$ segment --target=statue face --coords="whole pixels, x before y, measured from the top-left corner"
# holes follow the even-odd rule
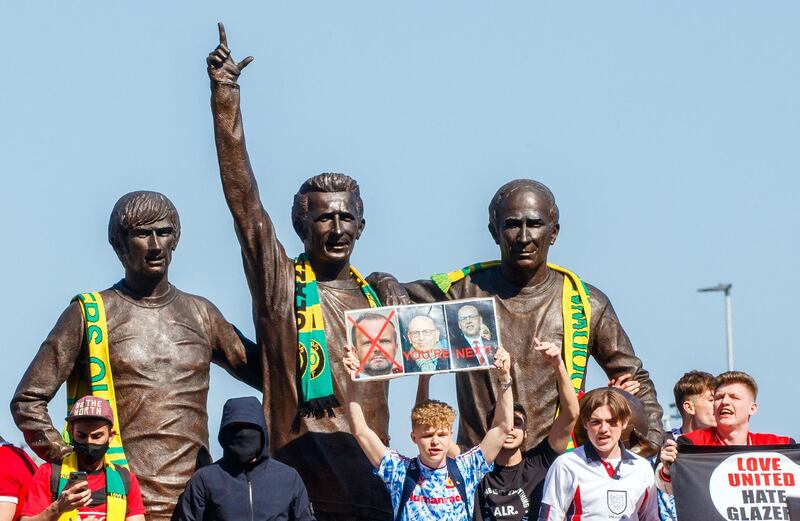
[[[459,309],[457,314],[458,318],[458,324],[459,328],[466,338],[478,338],[480,335],[483,322],[478,310],[474,306],[466,305]]]
[[[356,199],[354,194],[349,192],[313,192],[308,194],[308,218],[305,224],[305,238],[303,242],[305,251],[314,265],[339,264],[348,262],[356,242],[364,228],[365,222],[356,211]]]
[[[369,375],[389,374],[393,365],[392,361],[396,355],[397,349],[397,345],[394,327],[390,322],[384,329],[385,321],[376,319],[374,320],[364,320],[358,324],[370,337],[377,338],[377,342],[380,347],[389,354],[391,358],[388,358],[379,348],[374,348],[371,353],[369,358],[364,365],[363,370]],[[362,361],[372,347],[372,340],[363,333],[357,328],[354,340],[358,354],[359,360]],[[380,333],[380,338],[376,336]]]
[[[514,192],[503,201],[498,208],[496,221],[497,229],[491,230],[496,243],[500,246],[502,263],[513,270],[534,271],[546,264],[549,247],[555,242],[560,226],[550,217],[550,203],[544,196],[533,190],[520,189]]]
[[[176,231],[169,220],[165,219],[153,223],[137,226],[129,230],[126,240],[126,251],[119,256],[126,270],[141,276],[152,277],[160,277],[166,274],[169,265],[171,261],[172,253],[177,243]]]
[[[409,322],[407,334],[410,342],[415,350],[424,352],[432,350],[439,341],[440,333],[434,322],[430,317],[424,316],[417,316]]]

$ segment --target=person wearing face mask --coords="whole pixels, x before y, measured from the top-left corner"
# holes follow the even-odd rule
[[[76,401],[66,419],[73,450],[59,463],[42,464],[34,475],[20,521],[145,521],[145,510],[137,478],[132,472],[111,462],[107,455],[110,441],[115,434],[113,427],[114,416],[109,403],[104,399],[92,396],[84,396]]]
[[[254,521],[288,519],[303,521],[314,519],[305,485],[297,472],[291,467],[268,456],[269,442],[265,418],[261,402],[253,396],[229,399],[224,406],[218,439],[223,449],[223,457],[214,463],[199,470],[190,479],[175,511],[172,521],[198,521],[211,519],[221,521],[249,519]]]

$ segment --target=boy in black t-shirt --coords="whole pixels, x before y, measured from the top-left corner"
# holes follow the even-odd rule
[[[548,470],[556,458],[566,450],[579,412],[578,401],[561,358],[560,349],[551,342],[541,343],[535,348],[550,362],[557,376],[560,412],[546,437],[536,447],[524,452],[523,448],[526,438],[527,415],[522,404],[514,404],[514,427],[507,435],[503,448],[495,460],[495,469],[485,476],[478,488],[477,497],[476,519],[487,521],[521,521],[529,519],[529,511],[534,519],[538,515],[542,494],[542,486]],[[486,418],[491,423],[493,411]]]

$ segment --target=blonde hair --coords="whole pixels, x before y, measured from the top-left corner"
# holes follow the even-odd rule
[[[452,429],[456,414],[455,410],[448,404],[437,400],[429,400],[418,403],[412,410],[411,417],[412,428],[419,427],[427,427]]]

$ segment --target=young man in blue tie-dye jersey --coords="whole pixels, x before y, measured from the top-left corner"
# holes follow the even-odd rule
[[[511,389],[510,356],[502,347],[495,352],[494,371],[496,379],[493,383],[497,403],[494,421],[479,445],[453,458],[447,456],[452,437],[452,428],[456,412],[447,404],[434,400],[427,400],[417,404],[411,413],[412,427],[411,438],[420,451],[416,458],[408,458],[386,447],[368,424],[359,402],[359,382],[351,382],[348,391],[349,405],[348,409],[351,431],[374,468],[375,474],[382,479],[391,496],[395,521],[451,520],[466,521],[473,519],[474,497],[475,491],[484,475],[492,470],[494,459],[501,450],[507,434],[513,427],[513,394]],[[350,348],[343,362],[354,378],[359,369],[359,360]]]

